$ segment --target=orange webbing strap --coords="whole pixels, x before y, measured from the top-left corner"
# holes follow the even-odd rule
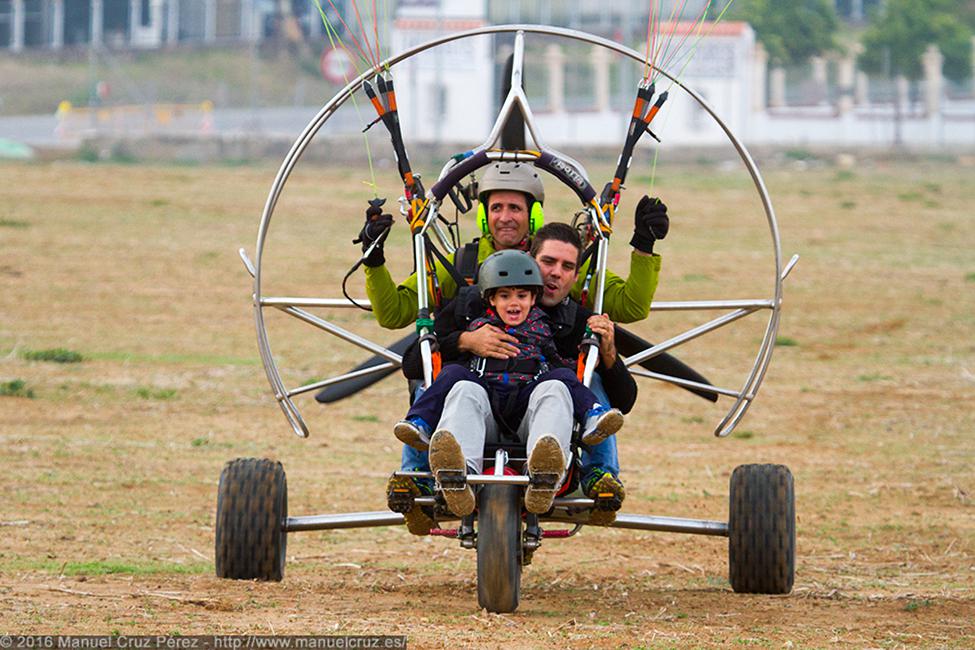
[[[586,356],[587,356],[585,352],[580,352],[577,362],[577,377],[580,382],[582,382],[584,377],[586,361]]]
[[[432,366],[432,374],[434,379],[436,379],[440,372],[442,368],[442,360],[441,355],[439,351],[434,351],[431,356]]]

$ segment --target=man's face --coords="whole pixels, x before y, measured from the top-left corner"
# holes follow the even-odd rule
[[[541,276],[544,284],[543,293],[540,299],[541,306],[550,307],[558,304],[568,295],[578,276],[578,264],[579,250],[574,246],[566,242],[554,240],[545,240],[537,251],[535,258],[541,270]]]
[[[529,222],[529,214],[525,196],[520,192],[504,190],[500,190],[491,193],[487,199],[486,211],[489,230],[493,237],[496,250],[502,250],[516,248],[525,240],[528,234]]]
[[[496,290],[489,300],[492,307],[506,326],[513,327],[519,325],[525,321],[535,301],[535,295],[531,290],[521,287],[503,287]]]

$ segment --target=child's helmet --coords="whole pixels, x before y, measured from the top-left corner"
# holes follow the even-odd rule
[[[487,257],[481,265],[477,274],[477,286],[483,298],[489,291],[504,287],[529,287],[539,293],[543,286],[540,268],[534,259],[526,252],[510,249],[496,252]]]

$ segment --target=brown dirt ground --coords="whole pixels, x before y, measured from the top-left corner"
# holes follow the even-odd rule
[[[412,538],[404,529],[370,529],[296,534],[289,537],[287,573],[282,583],[229,582],[213,578],[212,555],[216,484],[223,462],[242,455],[280,458],[288,472],[291,514],[381,510],[384,480],[399,458],[389,429],[407,405],[401,383],[388,379],[354,400],[325,409],[300,400],[313,433],[307,441],[293,436],[272,400],[256,352],[249,301],[250,284],[235,253],[240,244],[252,253],[257,219],[274,172],[270,167],[224,168],[111,166],[65,163],[0,166],[0,383],[22,379],[35,397],[0,396],[0,447],[5,477],[0,494],[0,631],[43,633],[378,633],[407,635],[413,647],[975,647],[975,484],[972,477],[975,370],[975,227],[971,170],[947,163],[916,161],[911,164],[864,163],[851,171],[826,165],[772,170],[766,175],[779,215],[784,252],[804,255],[787,284],[780,345],[760,396],[734,436],[719,441],[709,433],[724,411],[672,387],[641,382],[641,400],[620,436],[630,512],[718,519],[727,517],[727,481],[734,466],[747,462],[784,462],[796,475],[799,556],[794,592],[782,597],[736,595],[728,587],[724,539],[588,528],[570,541],[548,540],[523,576],[522,605],[514,615],[489,615],[476,608],[474,555],[450,541]],[[765,297],[772,268],[754,193],[740,175],[709,168],[661,168],[656,182],[674,217],[658,299]],[[338,281],[355,258],[350,242],[363,204],[357,173],[316,170],[299,172],[282,200],[267,252],[269,294],[339,296]],[[363,353],[284,317],[271,320],[272,342],[294,384],[353,365]],[[765,324],[757,319],[678,349],[678,354],[721,385],[739,385]],[[22,352],[59,347],[80,351],[87,359],[74,365],[26,361]],[[688,324],[679,317],[660,313],[635,329],[659,341]],[[341,312],[335,320],[386,342],[365,314]],[[626,269],[625,246],[619,246],[611,267]],[[548,213],[570,208],[567,199],[555,197]]]

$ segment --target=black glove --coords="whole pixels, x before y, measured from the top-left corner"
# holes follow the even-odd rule
[[[645,253],[652,254],[654,241],[665,238],[669,230],[669,219],[666,205],[657,198],[651,198],[644,195],[637,205],[635,212],[635,221],[634,234],[630,242],[631,246]]]
[[[370,206],[366,211],[365,223],[357,238],[352,243],[361,243],[363,253],[393,225],[393,216],[387,213],[383,213],[382,209],[385,199],[374,199],[369,202]],[[370,267],[382,266],[385,262],[383,246],[383,241],[380,242],[363,261],[364,265]]]

